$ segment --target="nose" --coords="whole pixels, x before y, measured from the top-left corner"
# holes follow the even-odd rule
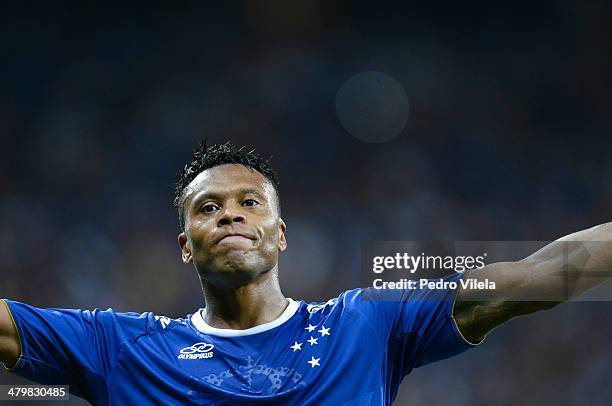
[[[235,222],[242,223],[247,219],[245,217],[238,208],[229,205],[223,208],[217,224],[219,226],[229,225]]]

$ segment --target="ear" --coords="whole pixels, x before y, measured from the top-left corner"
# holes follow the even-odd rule
[[[287,247],[287,242],[285,234],[286,232],[286,226],[285,222],[281,219],[279,219],[279,235],[278,248],[280,252],[284,251]]]
[[[182,260],[185,264],[189,264],[193,261],[188,242],[188,240],[185,233],[183,232],[178,235],[178,241],[181,248],[182,254]]]

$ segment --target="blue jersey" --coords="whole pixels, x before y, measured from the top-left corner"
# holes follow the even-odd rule
[[[41,309],[10,300],[6,300],[18,330],[21,343],[21,355],[12,372],[38,383],[70,385],[70,392],[98,405],[144,405],[148,404],[199,405],[389,405],[395,397],[402,379],[414,368],[461,352],[472,346],[460,334],[452,316],[455,290],[378,290],[370,288],[350,290],[327,302],[309,303],[288,299],[286,310],[274,321],[244,330],[219,329],[209,326],[203,319],[201,309],[183,319],[173,319],[149,313],[126,313],[104,310]],[[448,278],[456,281],[462,276],[458,274]]]

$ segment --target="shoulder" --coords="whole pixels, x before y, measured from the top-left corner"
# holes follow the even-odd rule
[[[401,295],[399,298],[394,292],[384,292],[371,288],[357,288],[341,292],[338,296],[322,302],[315,302],[305,303],[306,311],[311,314],[326,314],[336,312],[341,312],[356,313],[370,315],[373,309],[379,305],[379,302],[391,303],[401,299]]]
[[[387,305],[373,297],[370,288],[357,288],[342,292],[336,297],[323,302],[304,303],[300,308],[309,322],[307,329],[317,329],[323,326],[332,328],[331,334],[352,339],[358,337],[362,340],[374,339],[383,346],[386,341],[397,303],[387,302]]]
[[[172,318],[174,317],[158,314],[150,311],[140,312],[131,312],[117,311],[112,308],[104,309],[96,308],[92,310],[75,310],[81,313],[84,318],[95,320],[97,323],[121,329],[132,330],[136,332],[145,334],[157,332],[166,332],[180,326],[187,327],[190,319],[192,315],[190,314],[183,318]],[[65,312],[67,309],[49,309],[56,311]]]
[[[157,332],[161,332],[179,325],[187,325],[187,320],[180,318],[176,319],[161,315],[157,315],[150,311],[140,312],[134,312],[118,311],[112,308],[75,309],[67,308],[42,308],[11,300],[5,300],[16,323],[20,330],[47,329],[76,333],[82,333],[119,339],[121,342]]]

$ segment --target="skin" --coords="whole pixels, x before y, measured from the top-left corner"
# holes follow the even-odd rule
[[[577,297],[586,291],[608,280],[612,274],[612,223],[604,223],[563,237],[545,246],[531,255],[520,261],[494,263],[470,272],[467,277],[482,281],[488,279],[496,283],[496,288],[484,301],[477,290],[459,289],[454,310],[454,317],[461,332],[468,340],[475,343],[483,339],[489,332],[512,318],[551,308],[569,299]]]
[[[183,262],[194,266],[200,278],[206,303],[204,319],[209,325],[219,328],[244,329],[272,321],[281,315],[288,303],[281,291],[278,280],[278,255],[287,248],[286,226],[279,213],[278,198],[272,185],[264,176],[241,165],[228,164],[205,170],[196,177],[187,188],[184,202],[185,230],[178,237]],[[481,300],[473,290],[459,288],[453,314],[460,331],[469,341],[477,342],[494,328],[514,317],[552,307],[562,301],[524,301],[522,297],[532,295],[542,297],[569,287],[569,299],[608,279],[612,266],[612,223],[607,223],[560,238],[521,261],[492,264],[470,272],[469,277],[479,280],[489,279],[496,282],[497,288],[487,300]],[[17,332],[3,301],[0,305],[0,360],[10,367],[19,358],[19,342]],[[561,278],[570,264],[574,271],[569,278]],[[563,245],[572,241],[580,244]],[[585,257],[585,246],[589,255]]]
[[[19,346],[19,341],[16,329],[13,324],[5,302],[0,299],[0,361],[4,363],[9,368],[15,365],[20,355]]]
[[[185,230],[178,237],[184,263],[193,264],[200,278],[206,303],[204,319],[209,325],[219,328],[245,329],[274,320],[284,311],[288,303],[281,291],[278,279],[278,255],[288,247],[285,235],[286,226],[279,213],[278,197],[271,182],[258,172],[241,165],[227,164],[211,168],[200,173],[188,186],[184,202]],[[234,236],[228,234],[243,234]]]

